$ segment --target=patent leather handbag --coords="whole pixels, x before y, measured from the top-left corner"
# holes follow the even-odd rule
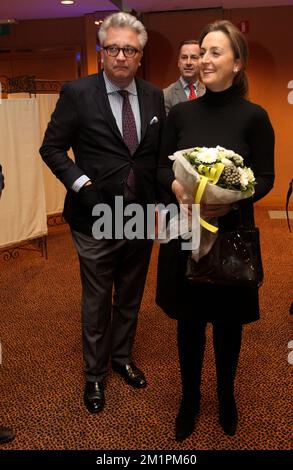
[[[260,240],[258,228],[247,229],[243,228],[235,230],[219,232],[215,242],[210,251],[197,262],[190,257],[188,258],[186,276],[189,282],[194,283],[205,283],[219,285],[242,286],[259,287],[263,281],[263,271],[261,255]]]

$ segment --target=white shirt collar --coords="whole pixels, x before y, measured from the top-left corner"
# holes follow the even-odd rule
[[[114,84],[108,77],[105,71],[103,71],[103,75],[104,77],[107,94],[115,93],[120,90],[121,90],[121,88]],[[137,95],[137,90],[135,81],[134,78],[126,88],[123,88],[128,91],[130,94]]]
[[[180,80],[184,89],[189,88],[189,84],[185,81],[183,77],[181,75]],[[195,89],[197,89],[199,81],[198,79],[197,81],[193,83]]]

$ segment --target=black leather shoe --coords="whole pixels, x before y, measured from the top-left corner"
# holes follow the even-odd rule
[[[7,427],[0,427],[0,444],[1,444],[7,443],[11,441],[15,438],[15,433],[11,428]]]
[[[228,401],[227,400],[220,402],[219,407],[219,421],[221,426],[225,433],[231,436],[235,435],[237,429],[238,419],[238,414],[236,404],[234,397]]]
[[[181,442],[191,435],[195,429],[196,419],[199,414],[199,402],[195,403],[197,404],[186,403],[182,401],[180,407],[179,412],[176,418],[175,427],[175,438],[177,442]]]
[[[103,382],[91,382],[87,381],[86,384],[84,394],[84,403],[87,409],[90,413],[97,413],[103,410],[105,403],[104,391],[104,387]]]
[[[112,366],[113,370],[119,374],[128,384],[136,388],[142,388],[146,387],[147,383],[146,379],[142,371],[136,367],[136,365],[132,362],[129,363],[124,365],[120,365],[116,363],[113,363]]]

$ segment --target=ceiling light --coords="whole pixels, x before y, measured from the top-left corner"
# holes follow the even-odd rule
[[[60,3],[64,5],[73,5],[75,2],[72,0],[61,0],[61,1]]]
[[[18,22],[14,19],[0,19],[0,24],[14,24]]]

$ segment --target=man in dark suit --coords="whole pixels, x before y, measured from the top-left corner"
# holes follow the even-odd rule
[[[199,60],[200,48],[197,40],[185,40],[181,42],[179,49],[178,66],[180,73],[180,78],[175,82],[171,84],[166,88],[164,90],[165,105],[167,114],[168,114],[170,110],[175,104],[186,101],[195,99],[201,96],[205,93],[205,88],[199,79]]]
[[[0,426],[0,444],[8,443],[9,442],[13,440],[15,436],[15,433],[12,428]],[[4,176],[2,172],[2,167],[0,164],[0,198],[1,198],[3,187],[4,189]]]
[[[112,210],[112,220],[115,221],[115,203],[118,197],[123,198],[123,208],[132,203],[140,204],[143,208],[155,202],[155,178],[159,140],[165,116],[163,92],[142,79],[134,78],[140,63],[147,38],[145,28],[134,16],[120,12],[107,17],[100,28],[99,37],[102,48],[103,69],[99,74],[79,79],[64,86],[48,127],[40,152],[43,159],[68,190],[64,208],[64,215],[70,226],[79,257],[82,287],[83,352],[85,364],[85,379],[84,404],[90,412],[97,413],[104,408],[104,380],[107,374],[108,364],[111,355],[113,370],[120,374],[127,383],[138,388],[146,387],[146,380],[142,371],[137,368],[132,359],[132,347],[136,329],[137,317],[143,293],[152,246],[151,240],[122,238],[98,239],[92,230],[95,219],[92,215],[93,207],[99,208],[99,203],[107,204]],[[66,154],[71,146],[75,155],[75,164]],[[114,285],[113,306],[112,293]]]

